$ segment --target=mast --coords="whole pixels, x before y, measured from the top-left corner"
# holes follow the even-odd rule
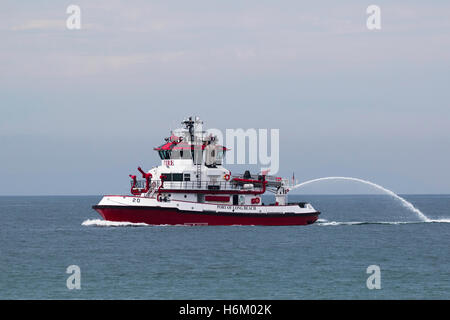
[[[202,129],[203,121],[201,121],[199,117],[195,116],[194,119],[190,117],[184,120],[182,123],[188,131],[189,136],[191,145],[191,150],[193,162],[196,167],[196,173],[197,185],[199,189],[201,186],[201,175],[202,167],[201,169],[202,164],[203,152],[202,154],[203,135],[204,131]]]

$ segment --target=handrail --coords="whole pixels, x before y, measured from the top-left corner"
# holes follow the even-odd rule
[[[152,179],[150,183],[149,189],[147,192],[151,190],[158,190],[158,194],[164,190],[198,190],[211,191],[213,192],[218,190],[227,191],[248,191],[248,193],[253,193],[257,194],[264,190],[265,193],[266,182],[260,181],[254,184],[252,189],[245,189],[242,184],[233,183],[232,181],[174,181],[158,180]],[[146,180],[133,180],[131,183],[133,188],[142,188],[146,184]]]

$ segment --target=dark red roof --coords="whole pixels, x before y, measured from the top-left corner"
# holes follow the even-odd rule
[[[158,150],[156,151],[163,150],[171,150],[176,143],[171,141],[167,142],[167,143],[156,148],[154,148],[154,150]]]

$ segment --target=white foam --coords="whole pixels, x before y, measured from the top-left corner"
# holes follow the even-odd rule
[[[325,222],[320,222],[316,223],[317,225],[324,226],[331,226],[348,225],[355,225],[362,224],[362,222],[342,222],[332,221],[329,221]]]
[[[364,225],[375,224],[392,225],[415,224],[439,223],[450,223],[450,219],[430,219],[426,221],[329,221],[325,219],[319,219],[316,221],[316,225],[325,226],[330,226],[353,225]]]
[[[450,219],[431,219],[428,221],[426,222],[437,223],[450,223]]]
[[[351,225],[363,225],[376,224],[393,225],[410,224],[427,223],[423,221],[371,221],[373,222],[367,221],[328,221],[326,222],[316,222],[317,225],[324,226],[330,226]]]
[[[429,218],[418,209],[416,208],[409,202],[392,191],[372,182],[357,178],[347,177],[325,177],[323,178],[313,179],[296,185],[291,188],[293,189],[315,182],[327,180],[347,180],[359,182],[367,184],[380,190],[388,194],[398,200],[407,208],[417,214],[420,219],[425,222],[433,222]]]
[[[149,224],[143,223],[120,222],[114,221],[108,221],[100,219],[89,219],[82,222],[83,227],[84,226],[90,226],[111,227],[115,227],[132,226],[136,227],[143,226],[150,226]]]

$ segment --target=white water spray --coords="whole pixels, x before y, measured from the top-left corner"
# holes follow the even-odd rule
[[[425,222],[430,222],[434,221],[430,219],[418,209],[416,208],[409,202],[392,191],[372,182],[357,178],[347,177],[326,177],[322,178],[314,179],[295,185],[290,189],[295,189],[308,184],[315,182],[327,180],[347,180],[354,181],[366,184],[376,188],[388,194],[398,200],[407,208],[417,214],[420,219]]]
[[[101,219],[89,219],[82,222],[82,226],[87,226],[108,227],[117,227],[132,226],[136,227],[145,226],[149,226],[148,224],[142,223],[121,222],[103,220]]]

